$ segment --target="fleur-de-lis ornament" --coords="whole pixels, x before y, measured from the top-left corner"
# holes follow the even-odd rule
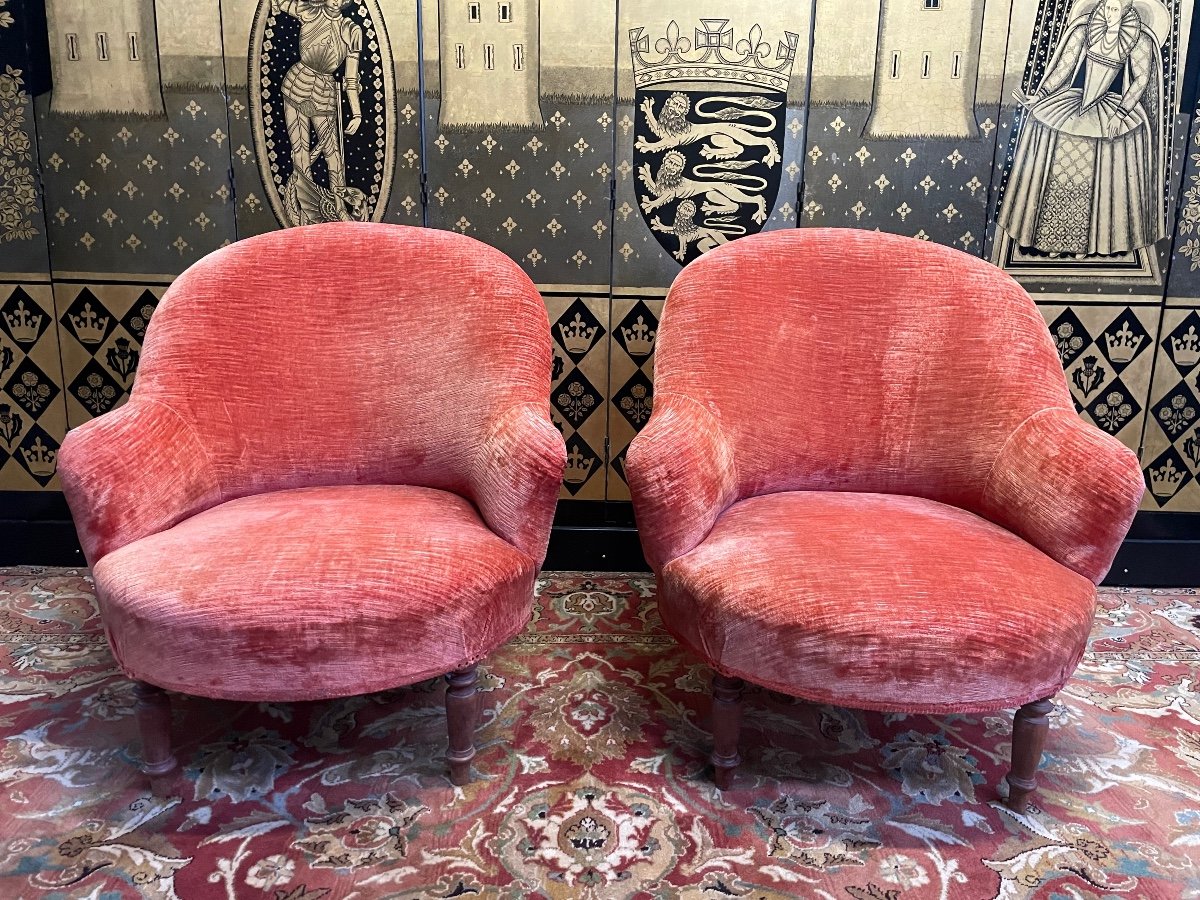
[[[749,31],[748,39],[741,39],[736,46],[737,51],[747,57],[756,57],[763,60],[771,54],[771,46],[762,40],[762,28],[756,23]]]
[[[655,46],[656,51],[663,54],[672,53],[688,53],[691,49],[691,43],[689,39],[681,36],[678,24],[673,19],[668,25],[664,37],[657,40]]]

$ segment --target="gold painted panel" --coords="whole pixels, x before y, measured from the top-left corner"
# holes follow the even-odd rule
[[[52,78],[51,90],[36,97],[38,152],[44,190],[51,267],[57,277],[108,280],[123,273],[168,277],[236,238],[224,70],[220,64],[219,0],[158,0],[154,3],[80,3],[73,0],[47,0],[47,24]]]
[[[563,294],[544,296],[551,327],[554,355],[550,401],[552,418],[564,437],[568,452],[568,462],[560,495],[561,499],[604,500],[606,487],[605,445],[609,418],[607,404],[610,348],[608,338],[610,323],[608,298]]]
[[[1154,360],[1154,343],[1162,310],[1158,304],[1133,305],[1083,304],[1038,304],[1057,347],[1075,406],[1083,419],[1117,438],[1136,452],[1139,445],[1150,392],[1151,371]]]
[[[1156,349],[1157,356],[1141,461],[1149,489],[1141,508],[1171,512],[1200,512],[1200,303],[1189,306],[1168,306],[1163,313],[1162,336]]]
[[[612,389],[608,412],[611,454],[608,494],[608,500],[630,500],[629,488],[624,478],[624,461],[630,443],[647,422],[653,410],[653,386],[654,352],[664,301],[660,298],[619,298],[613,300],[612,313],[613,328],[610,340],[610,381]]]
[[[0,490],[40,491],[61,489],[57,477],[57,452],[66,432],[66,423],[58,334],[51,286],[47,284],[0,284]]]
[[[54,287],[55,309],[60,333],[65,403],[69,426],[74,427],[126,403],[133,385],[147,325],[166,287],[161,285],[132,285],[56,283]]]

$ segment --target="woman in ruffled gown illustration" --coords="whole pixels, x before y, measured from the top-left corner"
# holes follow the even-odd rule
[[[1080,257],[1123,253],[1153,244],[1167,233],[1159,145],[1164,122],[1161,48],[1170,22],[1158,0],[1091,0],[1075,4],[1073,17],[1062,37],[1039,87],[1031,96],[1017,98],[1027,109],[998,223],[1020,246],[1054,256]]]

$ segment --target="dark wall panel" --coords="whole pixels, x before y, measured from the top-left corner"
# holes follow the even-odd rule
[[[145,325],[172,278],[197,259],[230,241],[282,227],[347,218],[451,228],[503,249],[543,291],[556,355],[550,406],[572,452],[563,498],[625,500],[624,452],[653,409],[653,350],[667,289],[682,265],[738,236],[776,228],[842,226],[885,230],[941,242],[992,260],[1021,280],[1036,299],[1056,340],[1079,414],[1140,452],[1149,483],[1146,510],[1200,511],[1200,368],[1200,241],[1200,138],[1194,131],[1193,0],[1136,0],[1119,24],[1123,42],[1116,79],[1085,102],[1089,43],[1105,7],[1073,0],[866,0],[862,3],[648,0],[470,2],[466,0],[352,0],[335,9],[305,0],[120,0],[110,3],[9,0],[0,23],[0,172],[0,490],[53,493],[55,453],[67,429],[124,402],[134,381]],[[1134,217],[1096,213],[1105,206],[1136,211]]]

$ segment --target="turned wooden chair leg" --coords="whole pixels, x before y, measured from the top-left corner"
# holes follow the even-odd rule
[[[171,750],[171,713],[169,696],[162,688],[143,682],[138,682],[135,691],[137,700],[136,715],[142,742],[142,771],[148,775],[155,776],[166,775],[175,769],[177,762]]]
[[[477,666],[472,666],[447,674],[446,708],[449,738],[449,747],[446,757],[450,772],[450,779],[456,785],[466,785],[472,780],[470,772],[471,762],[475,755],[474,734],[479,717],[480,707],[476,686],[477,680]]]
[[[727,677],[717,673],[713,677],[711,720],[715,746],[709,759],[714,767],[714,780],[719,790],[728,790],[732,785],[735,771],[741,762],[738,746],[742,712],[741,699],[744,683],[742,679]]]
[[[1009,788],[1007,804],[1014,812],[1025,813],[1031,796],[1036,788],[1036,773],[1039,766],[1049,728],[1049,715],[1053,709],[1052,701],[1048,698],[1026,704],[1016,711],[1014,718],[1012,744],[1012,765],[1006,778]]]

